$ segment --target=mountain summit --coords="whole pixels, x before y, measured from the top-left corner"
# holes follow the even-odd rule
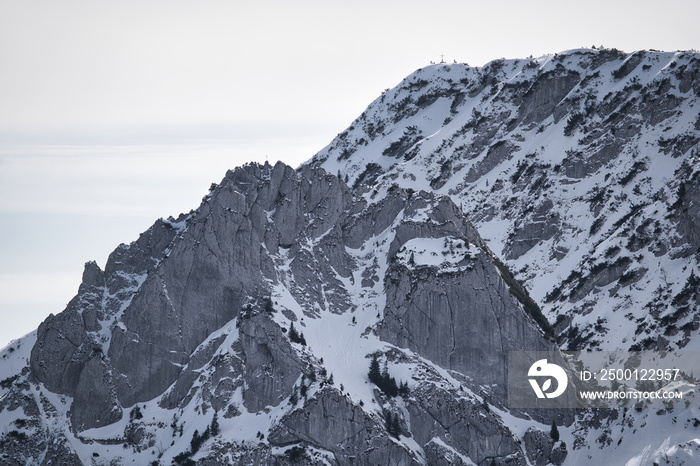
[[[494,252],[503,258],[555,326],[560,344],[566,349],[700,349],[698,304],[697,281],[700,252],[700,59],[699,53],[642,51],[628,54],[615,50],[580,49],[534,59],[496,60],[479,69],[461,64],[442,64],[420,69],[372,103],[360,117],[308,163],[345,176],[349,185],[371,184],[378,180],[449,195],[471,220]]]

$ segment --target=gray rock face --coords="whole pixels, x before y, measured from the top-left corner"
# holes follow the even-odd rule
[[[100,427],[118,421],[122,416],[122,411],[116,398],[115,390],[108,367],[101,353],[96,351],[86,363],[80,373],[80,377],[74,397],[71,413],[71,422],[76,429],[83,430],[85,426]]]
[[[292,388],[301,375],[301,361],[280,329],[268,316],[258,315],[253,317],[242,319],[240,326],[241,341],[245,363],[245,378],[247,386],[243,393],[244,404],[250,412],[257,412],[269,405],[276,406],[291,393]]]
[[[505,160],[508,160],[513,152],[517,149],[513,144],[504,141],[500,141],[490,146],[485,157],[473,165],[465,177],[465,182],[472,183],[488,173]]]
[[[247,298],[257,297],[268,288],[266,280],[277,280],[276,273],[268,254],[296,243],[301,230],[313,237],[332,229],[340,217],[348,215],[351,197],[347,189],[336,177],[307,168],[307,179],[280,163],[276,168],[255,166],[229,173],[220,186],[192,216],[174,221],[159,221],[132,245],[120,247],[111,255],[104,273],[93,263],[87,265],[79,294],[62,314],[48,318],[41,326],[31,360],[32,371],[52,391],[92,401],[74,411],[79,428],[96,427],[116,417],[104,415],[119,405],[127,407],[162,394],[178,377],[193,351],[211,333],[236,316]],[[252,358],[264,358],[256,347],[265,348],[258,330],[251,328],[244,342],[251,342],[246,349]],[[104,374],[97,373],[100,366],[90,362],[93,353],[105,353]],[[282,385],[267,387],[271,396],[294,383],[286,378]],[[337,260],[335,270],[349,270],[342,262],[343,254],[328,254]],[[105,380],[111,372],[113,377],[96,391],[89,380]],[[308,290],[321,295],[318,279],[306,278],[315,285]],[[301,256],[292,266],[296,271],[306,267]],[[309,223],[305,216],[315,219]]]
[[[138,289],[137,277],[145,273],[162,258],[167,244],[173,239],[175,231],[170,224],[159,221],[130,246],[121,245],[111,254],[104,272],[93,262],[87,262],[78,294],[62,313],[48,318],[41,324],[37,334],[37,342],[32,349],[30,364],[33,375],[51,391],[77,397],[82,400],[90,399],[99,408],[79,407],[73,411],[74,420],[82,427],[91,428],[120,419],[113,384],[119,387],[120,379],[115,382],[111,379],[112,361],[103,359],[101,365],[93,361],[95,354],[105,354],[109,345],[109,326],[129,303]],[[92,384],[96,382],[106,384],[95,390]]]
[[[438,444],[446,445],[455,453],[466,456],[476,464],[525,465],[525,460],[511,433],[499,422],[496,416],[482,406],[456,397],[444,390],[437,389],[433,386],[425,386],[413,392],[407,407],[415,440],[428,451],[438,452],[446,449]],[[440,442],[436,445],[435,438],[439,438]]]
[[[494,393],[505,400],[507,360],[502,356],[509,351],[533,350],[538,351],[555,350],[555,345],[544,338],[542,330],[525,315],[521,305],[511,293],[499,273],[492,259],[486,251],[477,249],[464,259],[465,266],[459,270],[442,273],[435,267],[410,268],[400,263],[391,266],[387,272],[386,287],[387,302],[383,320],[378,331],[380,337],[400,347],[408,348],[447,369],[457,371],[494,388]]]
[[[471,463],[466,462],[461,456],[440,442],[433,439],[423,447],[428,464],[432,466],[467,466]]]
[[[681,167],[677,174],[680,178],[675,200],[673,206],[674,208],[672,214],[677,223],[677,228],[679,235],[676,245],[681,246],[682,250],[681,255],[690,256],[688,255],[697,254],[700,250],[700,172],[690,164]]]
[[[296,410],[281,420],[280,425],[270,433],[269,440],[272,445],[282,446],[302,441],[319,446],[333,453],[336,464],[342,465],[361,464],[379,464],[412,465],[417,464],[408,451],[381,434],[382,428],[377,421],[366,414],[361,407],[353,404],[344,396],[332,389],[328,389],[304,405],[303,409]]]
[[[505,259],[517,259],[542,241],[546,241],[554,237],[561,232],[560,218],[558,213],[553,208],[553,204],[551,200],[547,199],[535,207],[532,215],[525,221],[516,223],[513,234],[505,251]]]
[[[86,351],[79,351],[86,337],[85,326],[77,311],[69,306],[65,311],[57,316],[51,315],[38,327],[38,340],[32,351],[31,367],[33,372],[40,382],[44,383],[49,390],[60,393],[72,394],[77,386],[79,376],[86,358]]]
[[[530,462],[536,466],[545,466],[549,464],[562,465],[568,454],[566,444],[560,441],[555,443],[550,436],[546,432],[533,428],[529,428],[526,432],[523,438],[527,455]]]
[[[200,370],[207,364],[211,362],[215,368],[213,377],[205,383],[203,396],[217,412],[226,406],[226,398],[231,396],[237,387],[244,383],[238,379],[243,372],[243,363],[238,350],[235,355],[227,355],[215,357],[216,352],[225,339],[225,335],[221,335],[208,343],[200,346],[192,355],[187,365],[180,373],[173,387],[160,399],[160,405],[166,409],[173,409],[186,406],[191,400],[194,395],[192,388],[194,383],[199,377]]]
[[[546,118],[554,113],[556,106],[561,105],[564,98],[580,80],[580,74],[562,67],[541,74],[535,79],[531,86],[527,91],[518,111],[523,123],[541,122]]]

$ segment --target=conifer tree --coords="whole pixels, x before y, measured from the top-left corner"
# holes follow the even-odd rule
[[[384,415],[385,425],[388,433],[394,437],[398,438],[401,432],[400,423],[399,418],[397,414],[392,414],[389,410],[384,410]]]
[[[299,335],[297,331],[294,326],[293,322],[292,321],[290,326],[289,333],[289,337],[292,342],[298,342],[299,338]]]
[[[215,412],[210,425],[210,430],[211,436],[216,436],[218,435],[220,431],[220,427],[218,421],[218,415],[216,411]]]
[[[384,368],[381,374],[381,381],[379,387],[387,396],[392,397],[397,396],[398,392],[398,387],[395,378],[391,377],[388,372],[388,366],[385,362]]]
[[[201,439],[198,430],[194,430],[193,436],[190,443],[191,443],[191,450],[192,454],[194,454],[199,450],[201,443]]]
[[[378,386],[381,384],[381,379],[380,368],[378,360],[376,355],[373,355],[370,365],[368,375],[370,382],[371,382]]]
[[[555,443],[559,441],[560,437],[560,435],[558,429],[554,420],[553,419],[550,434],[550,435],[552,439]]]
[[[272,314],[274,313],[274,309],[271,297],[266,297],[264,300],[264,309],[268,314]]]
[[[398,415],[394,414],[392,418],[392,424],[391,426],[392,428],[390,433],[397,438],[398,438],[401,432],[400,424]]]

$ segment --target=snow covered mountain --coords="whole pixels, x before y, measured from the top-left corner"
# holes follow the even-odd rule
[[[111,255],[103,272],[95,263],[87,263],[79,292],[62,313],[48,318],[37,330],[3,351],[2,424],[13,428],[2,439],[4,459],[14,463],[108,464],[125,462],[278,464],[303,456],[308,463],[413,464],[450,456],[525,464],[525,452],[497,410],[505,405],[506,370],[503,350],[556,350],[551,331],[536,305],[485,245],[475,229],[448,197],[386,186],[354,195],[340,179],[320,169],[294,170],[280,163],[274,167],[251,165],[231,171],[194,212],[176,219],[159,220],[132,245],[121,245]],[[571,414],[554,411],[538,419],[571,424]],[[378,375],[372,382],[367,375],[374,359]]]
[[[449,195],[465,212],[495,253],[501,256],[554,324],[561,346],[567,349],[700,349],[700,298],[698,286],[700,247],[700,54],[693,52],[668,53],[644,51],[627,54],[614,50],[582,49],[534,59],[492,61],[481,69],[459,64],[440,64],[420,69],[372,103],[356,121],[309,162],[345,177],[349,185],[387,183]]]
[[[0,351],[0,464],[257,464],[535,465],[558,464],[697,464],[700,457],[700,408],[695,398],[665,405],[664,409],[548,410],[507,410],[507,352],[574,348],[699,350],[698,264],[700,243],[698,171],[700,56],[695,53],[639,52],[627,55],[613,50],[577,50],[538,59],[494,61],[483,68],[441,64],[418,71],[378,99],[344,132],[298,171],[284,165],[247,165],[228,172],[193,212],[157,222],[133,243],[116,248],[102,271],[95,263],[87,263],[78,293],[62,313],[48,317],[37,330]],[[559,442],[548,432],[553,421],[559,428]]]

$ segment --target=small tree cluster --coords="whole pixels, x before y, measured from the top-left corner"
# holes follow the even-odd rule
[[[567,120],[564,130],[564,136],[571,136],[574,130],[580,122],[582,122],[584,118],[584,114],[577,112],[573,112]]]
[[[183,465],[195,464],[191,459],[191,457],[198,452],[202,444],[211,437],[220,434],[220,427],[218,421],[218,414],[215,412],[211,422],[200,436],[198,429],[194,431],[190,444],[190,449],[177,455],[173,459],[176,464]]]
[[[388,374],[388,368],[386,364],[382,372],[379,368],[379,363],[376,355],[373,355],[370,365],[368,376],[369,380],[373,383],[386,395],[390,397],[396,397],[397,395],[408,396],[409,390],[407,382],[402,382],[397,385],[396,379]]]
[[[306,455],[306,450],[304,446],[295,446],[290,449],[286,450],[285,454],[291,463],[297,463],[301,461]]]
[[[306,341],[304,336],[303,333],[299,333],[294,326],[294,325],[293,321],[290,326],[289,333],[289,337],[291,341],[295,343],[300,343],[302,346],[306,346]]]
[[[272,300],[270,297],[266,297],[263,301],[263,307],[265,312],[269,314],[273,314],[274,313],[274,309]]]
[[[202,444],[208,439],[209,433],[209,428],[207,428],[201,436],[197,430],[194,431],[193,436],[190,442],[190,450],[193,455],[198,452]]]
[[[130,412],[130,422],[132,422],[136,420],[139,420],[143,418],[143,415],[138,405],[136,405]]]
[[[137,405],[130,411],[129,418],[129,422],[126,426],[124,431],[125,447],[129,445],[133,446],[137,446],[139,437],[138,433],[140,428],[135,422],[142,419],[143,415],[139,406]]]
[[[309,370],[306,376],[310,381],[310,383],[313,383],[317,381],[317,375],[315,370],[313,366],[309,366]]]
[[[196,463],[191,459],[192,453],[188,450],[177,455],[173,458],[173,462],[178,465],[183,466],[194,466]]]

